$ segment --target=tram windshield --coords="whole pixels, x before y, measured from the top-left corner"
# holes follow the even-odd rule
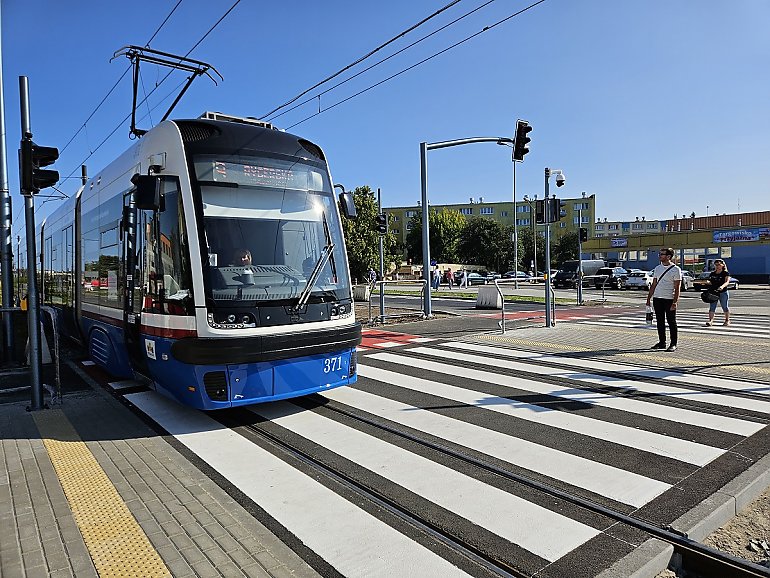
[[[194,165],[201,196],[204,232],[204,253],[207,257],[206,290],[209,298],[226,306],[238,302],[279,302],[286,303],[332,301],[349,296],[347,265],[340,224],[332,191],[325,168],[303,162],[263,157],[205,156],[196,157]]]

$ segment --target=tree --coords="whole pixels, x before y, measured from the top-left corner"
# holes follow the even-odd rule
[[[453,263],[458,261],[459,257],[457,248],[466,220],[464,215],[455,210],[443,209],[441,211],[429,210],[430,248],[431,258],[441,262]],[[422,262],[422,221],[421,214],[417,214],[410,219],[406,243],[407,255],[415,262]]]
[[[578,237],[579,233],[576,231],[568,232],[558,238],[552,246],[552,259],[556,264],[561,264],[568,260],[574,260],[578,259]]]
[[[506,227],[490,219],[479,217],[474,217],[467,220],[458,245],[459,257],[464,263],[483,266],[495,270],[505,269],[513,263],[513,248],[511,238],[512,228]]]
[[[364,280],[370,267],[379,270],[379,234],[376,230],[376,217],[378,213],[377,201],[373,191],[367,185],[354,189],[353,195],[357,213],[357,219],[351,220],[343,218],[343,230],[345,237],[349,265],[352,279]],[[388,232],[383,239],[383,250],[386,272],[392,262],[399,268],[402,261],[403,249],[393,233]]]

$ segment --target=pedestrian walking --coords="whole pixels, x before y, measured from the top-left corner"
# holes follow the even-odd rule
[[[682,274],[681,269],[672,262],[674,252],[672,248],[666,248],[659,251],[660,264],[653,271],[653,282],[649,290],[646,303],[649,307],[651,303],[657,320],[658,342],[651,348],[659,350],[676,351],[678,339],[678,331],[676,319],[676,311],[680,295]],[[666,323],[668,324],[670,335],[670,345],[666,350]]]
[[[462,271],[457,274],[461,275],[460,280],[460,288],[466,288],[467,286],[467,269]]]
[[[446,273],[448,285],[450,290],[453,288],[454,282],[454,276],[452,271],[451,268],[448,268]]]
[[[441,274],[438,266],[435,267],[433,274],[433,282],[432,280],[434,290],[438,290],[439,289],[440,281]]]
[[[377,279],[377,274],[375,270],[371,267],[370,268],[368,272],[368,280],[369,284],[373,286],[375,283]]]
[[[721,306],[724,316],[723,326],[730,326],[729,293],[726,287],[729,285],[730,277],[725,262],[721,259],[716,259],[714,262],[715,269],[711,273],[707,282],[710,291],[716,293],[719,297],[718,302]],[[716,311],[717,301],[713,301],[709,306],[708,320],[705,325],[712,326]]]

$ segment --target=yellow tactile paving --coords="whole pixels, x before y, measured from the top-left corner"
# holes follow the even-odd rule
[[[37,426],[99,576],[106,578],[134,578],[166,577],[172,575],[115,488],[89,449],[61,410],[49,410],[32,414]]]

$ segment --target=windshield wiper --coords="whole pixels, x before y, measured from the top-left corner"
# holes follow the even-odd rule
[[[331,260],[332,275],[336,283],[336,265],[333,255],[333,251],[335,246],[332,241],[325,212],[324,210],[322,213],[322,219],[325,237],[327,245],[322,249],[322,253],[317,262],[305,286],[298,299],[297,303],[293,309],[300,310],[306,305],[312,289],[322,269],[329,260]]]
[[[299,296],[296,304],[294,307],[295,310],[301,310],[306,304],[309,298],[312,289],[323,267],[324,267],[331,256],[334,248],[334,244],[330,242],[322,249],[322,253],[315,265],[315,266],[311,273],[303,290]]]

